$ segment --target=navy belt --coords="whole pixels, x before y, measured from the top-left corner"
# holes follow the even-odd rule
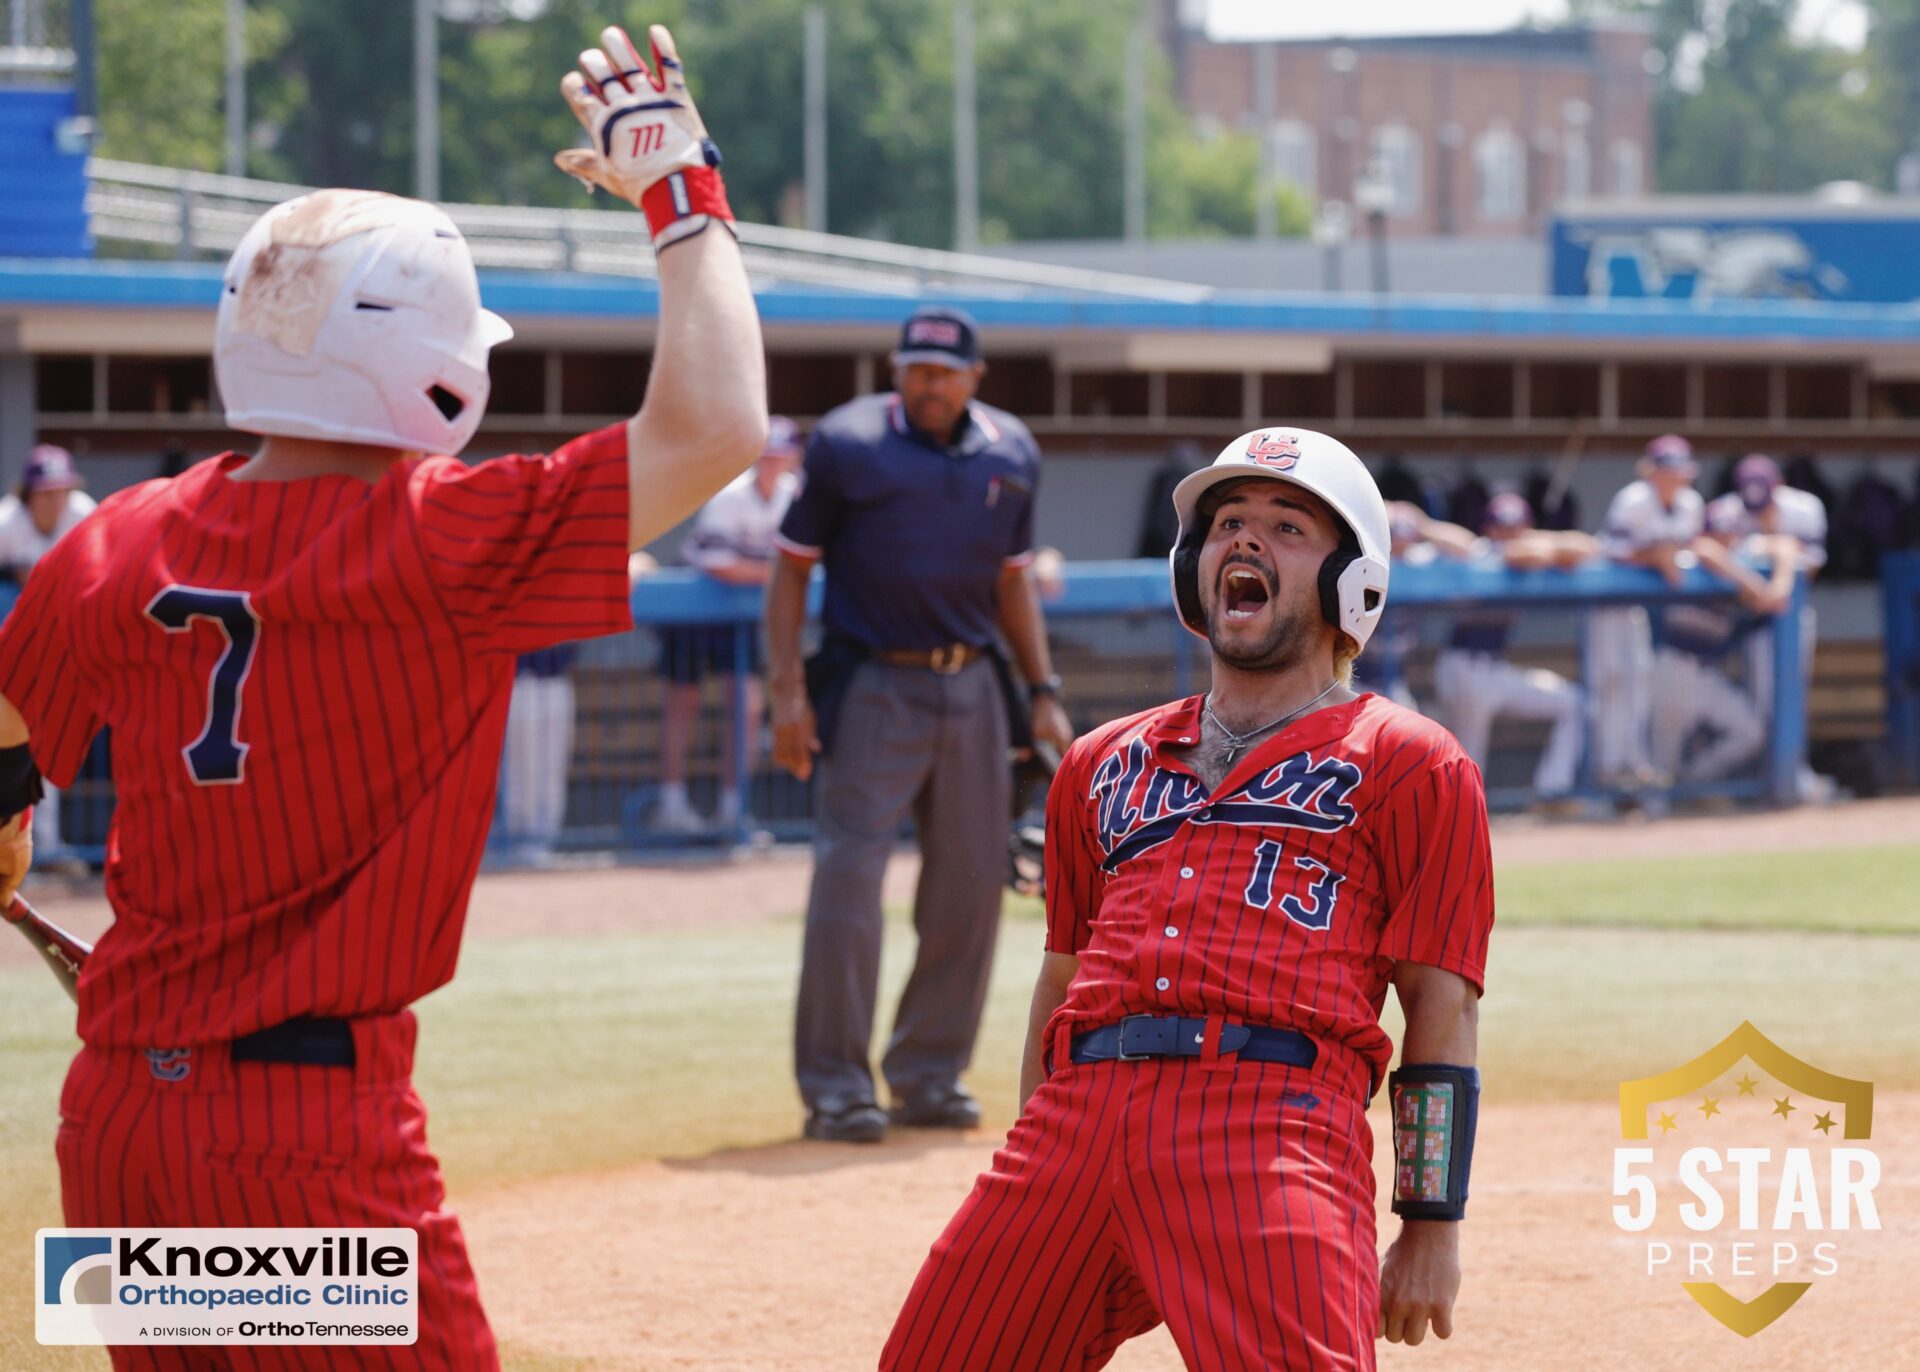
[[[232,1061],[239,1062],[286,1063],[352,1068],[357,1060],[350,1020],[336,1017],[297,1017],[233,1040],[230,1045]]]
[[[1132,1061],[1163,1057],[1201,1057],[1207,1023],[1205,1018],[1137,1016],[1073,1037],[1070,1058],[1076,1064],[1115,1060]],[[1222,1027],[1218,1052],[1223,1056],[1231,1054],[1245,1060],[1311,1067],[1317,1059],[1317,1046],[1308,1036],[1288,1029],[1227,1023]]]

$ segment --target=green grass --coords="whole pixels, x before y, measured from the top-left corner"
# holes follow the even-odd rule
[[[1500,910],[1480,1031],[1490,1100],[1607,1100],[1618,1081],[1665,1069],[1713,1044],[1747,1018],[1790,1050],[1826,1068],[1892,1089],[1920,1086],[1920,1039],[1888,1030],[1893,1008],[1906,1005],[1918,942],[1889,934],[1920,930],[1910,893],[1920,887],[1920,856],[1895,849],[1502,868]],[[458,979],[423,1003],[418,1085],[430,1108],[432,1142],[444,1161],[455,1200],[495,1184],[794,1137],[802,1115],[790,1076],[791,1021],[801,937],[797,917],[747,927],[695,932],[475,940],[464,951]],[[98,1369],[97,1353],[39,1348],[32,1342],[29,1297],[33,1228],[58,1222],[58,1180],[51,1149],[59,1086],[73,1049],[71,1008],[38,966],[0,968],[0,1369]],[[1010,902],[972,1082],[994,1126],[1009,1123],[1042,926],[1034,902]],[[887,936],[882,1007],[889,1011],[906,974],[912,932],[896,917]],[[510,1356],[509,1366],[545,1372],[590,1372],[592,1362]]]
[[[1920,934],[1920,843],[1778,853],[1714,854],[1634,860],[1502,865],[1495,880],[1500,919],[1533,924]]]

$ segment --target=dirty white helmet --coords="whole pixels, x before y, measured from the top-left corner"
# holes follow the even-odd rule
[[[229,425],[247,432],[367,444],[455,455],[472,439],[490,394],[487,352],[513,334],[506,321],[481,307],[475,269],[465,240],[442,209],[424,202],[373,192],[325,189],[282,204],[265,213],[245,235],[226,268],[216,327],[215,370]]]
[[[1319,576],[1320,599],[1326,619],[1364,647],[1376,627],[1385,605],[1388,584],[1390,535],[1386,506],[1377,486],[1357,456],[1340,441],[1315,431],[1277,426],[1246,433],[1225,447],[1212,464],[1181,479],[1173,494],[1181,531],[1170,556],[1175,603],[1181,620],[1194,633],[1207,636],[1198,587],[1198,556],[1208,531],[1195,516],[1202,496],[1215,486],[1252,477],[1290,482],[1318,495],[1346,525],[1341,545],[1323,562]]]

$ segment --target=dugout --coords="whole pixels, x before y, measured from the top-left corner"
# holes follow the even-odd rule
[[[962,303],[983,323],[990,366],[982,395],[1028,420],[1049,456],[1037,533],[1075,561],[1132,557],[1149,497],[1175,443],[1210,447],[1277,414],[1339,434],[1370,460],[1398,462],[1417,479],[1507,485],[1563,476],[1591,528],[1647,438],[1677,429],[1695,441],[1710,481],[1724,458],[1748,451],[1807,452],[1835,490],[1873,470],[1911,497],[1920,442],[1920,310],[1910,304],[1241,292],[1052,265],[970,257],[749,225],[742,232],[766,328],[772,408],[807,422],[848,397],[886,386],[886,356],[901,317],[922,298]],[[88,197],[93,237],[123,258],[0,258],[0,482],[35,437],[72,447],[96,495],[245,441],[224,427],[209,361],[220,260],[257,212],[302,188],[94,161]],[[475,453],[545,448],[580,430],[624,417],[645,378],[657,295],[632,215],[452,206],[481,263],[485,296],[519,331],[494,357],[494,396]],[[1822,631],[1813,694],[1815,741],[1868,744],[1884,731],[1878,603],[1870,587],[1816,586]]]

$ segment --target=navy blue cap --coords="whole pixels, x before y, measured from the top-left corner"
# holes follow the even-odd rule
[[[960,369],[969,368],[983,360],[978,328],[974,320],[964,311],[948,307],[928,306],[917,310],[905,321],[893,362],[901,366],[923,363]]]
[[[50,489],[74,489],[84,485],[75,469],[71,455],[66,449],[51,445],[39,445],[32,450],[24,470],[22,486],[27,493]]]
[[[1666,434],[1656,438],[1647,444],[1644,455],[1646,461],[1655,468],[1679,472],[1692,472],[1697,470],[1691,445],[1685,438],[1674,434]]]

